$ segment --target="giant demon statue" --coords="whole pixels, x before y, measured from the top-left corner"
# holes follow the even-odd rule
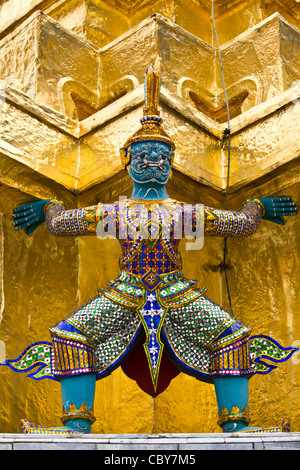
[[[164,390],[172,378],[181,371],[202,381],[214,384],[219,412],[219,424],[224,432],[274,432],[288,429],[288,421],[267,429],[249,427],[248,398],[248,381],[254,374],[266,374],[276,367],[268,364],[286,361],[297,348],[284,348],[268,336],[250,336],[250,329],[206,296],[204,291],[195,287],[195,281],[184,278],[178,245],[187,228],[199,240],[203,234],[212,237],[245,237],[254,233],[259,227],[262,219],[281,224],[284,216],[296,215],[297,205],[288,197],[271,197],[247,200],[240,212],[219,210],[198,204],[188,205],[169,198],[166,187],[171,172],[175,146],[163,129],[158,107],[159,87],[159,76],[151,66],[145,73],[145,107],[140,129],[129,139],[121,150],[123,162],[133,182],[132,198],[113,203],[66,211],[63,203],[55,200],[41,200],[16,208],[14,212],[15,229],[25,228],[29,235],[44,221],[51,235],[62,237],[72,237],[113,234],[118,238],[122,249],[119,276],[95,297],[56,325],[50,328],[51,342],[37,342],[27,348],[18,359],[2,363],[20,372],[36,369],[29,375],[35,379],[51,378],[60,382],[63,406],[62,427],[45,428],[22,419],[23,433],[62,434],[89,433],[94,420],[93,407],[96,381],[108,375],[119,366],[148,393],[155,396]]]

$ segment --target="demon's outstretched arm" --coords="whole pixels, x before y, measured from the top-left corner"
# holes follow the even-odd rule
[[[215,209],[209,207],[205,207],[205,232],[213,236],[230,237],[243,237],[251,235],[259,228],[261,220],[267,220],[282,225],[285,223],[282,216],[288,216],[295,215],[298,209],[296,203],[289,197],[270,197],[258,199],[249,199],[244,205],[242,209],[238,212]]]
[[[45,220],[48,231],[52,234],[58,236],[81,236],[94,234],[96,233],[97,213],[98,206],[93,206],[85,208],[69,210],[65,210],[65,207],[61,204],[55,204],[50,201],[45,207]]]
[[[80,209],[66,210],[64,205],[61,201],[47,200],[40,200],[16,208],[13,213],[13,224],[16,230],[25,228],[27,234],[32,233],[41,223],[46,222],[47,228],[51,234],[58,236],[78,236],[91,235],[96,233],[97,224],[101,219],[107,215],[103,205],[101,204]]]

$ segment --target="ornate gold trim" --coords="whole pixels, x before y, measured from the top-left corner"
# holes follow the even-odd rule
[[[229,412],[225,407],[222,407],[222,412],[219,416],[218,425],[221,426],[225,423],[230,422],[243,422],[247,424],[245,425],[248,425],[250,420],[249,417],[249,413],[246,405],[245,404],[243,408],[241,413],[240,409],[235,405],[234,405],[230,413]]]
[[[46,211],[48,207],[52,204],[55,204],[63,206],[65,210],[65,205],[62,201],[58,200],[51,200],[45,204],[44,209],[44,214],[46,214]]]
[[[92,406],[89,411],[86,402],[82,404],[78,410],[72,402],[69,407],[69,408],[68,412],[64,406],[63,409],[63,415],[61,418],[61,420],[64,425],[67,420],[78,418],[76,419],[85,419],[92,423],[93,424],[96,420],[96,419],[93,413],[94,413],[94,407]]]
[[[217,216],[213,213],[213,209],[207,207],[206,206],[204,210],[205,224],[205,232],[210,233],[216,230]]]
[[[245,205],[249,203],[255,203],[261,208],[262,212],[262,216],[266,215],[265,214],[265,208],[262,202],[258,199],[247,199],[244,205]]]

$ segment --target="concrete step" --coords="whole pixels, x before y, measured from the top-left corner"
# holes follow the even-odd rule
[[[73,436],[51,435],[53,436],[0,433],[0,450],[96,450],[101,451],[105,454],[103,458],[113,459],[122,457],[122,452],[126,452],[126,457],[129,451],[138,456],[139,460],[143,463],[152,456],[153,461],[161,455],[165,458],[177,455],[177,459],[181,458],[182,463],[190,464],[189,459],[196,458],[197,451],[208,450],[300,450],[300,433],[288,433],[238,434],[113,434],[94,434]],[[143,451],[143,457],[139,456],[135,451]],[[196,456],[192,457],[194,451]]]

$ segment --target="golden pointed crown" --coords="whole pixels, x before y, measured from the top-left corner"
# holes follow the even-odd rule
[[[143,111],[143,117],[140,121],[142,125],[140,129],[131,137],[127,141],[121,151],[121,160],[124,167],[130,162],[130,155],[128,150],[131,145],[136,142],[147,141],[155,141],[167,143],[171,148],[174,153],[175,147],[174,143],[163,129],[162,126],[162,120],[160,117],[160,112],[158,107],[160,87],[160,76],[151,64],[151,66],[145,70],[144,81],[145,105]],[[171,164],[172,166],[173,159],[172,158]]]

